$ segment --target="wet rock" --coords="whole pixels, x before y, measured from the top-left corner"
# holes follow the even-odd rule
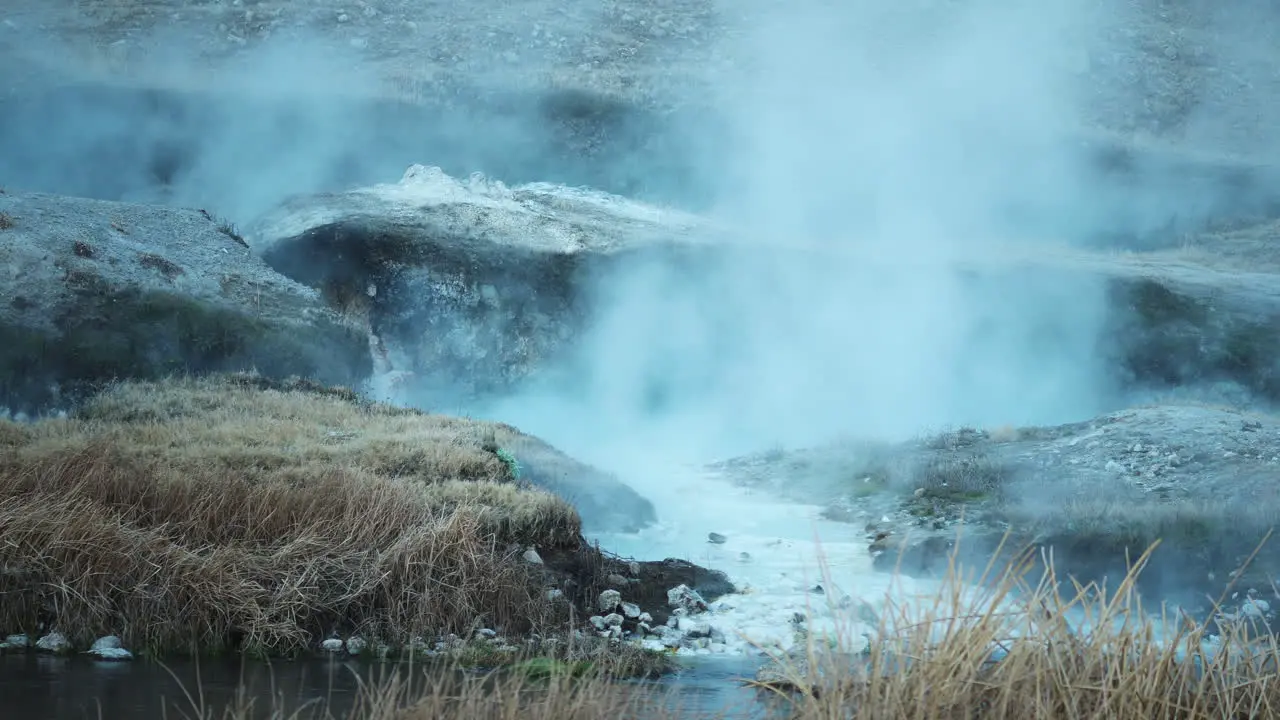
[[[345,648],[348,653],[353,656],[357,656],[363,653],[369,644],[362,638],[358,636],[353,636],[348,638],[345,644]]]
[[[234,231],[196,210],[101,201],[42,194],[9,192],[0,194],[0,212],[17,219],[14,225],[0,233],[0,372],[0,407],[29,412],[65,408],[112,379],[157,379],[177,371],[194,374],[253,370],[274,380],[297,376],[330,384],[357,386],[373,372],[367,333],[329,308],[317,291],[278,275],[234,237]],[[88,254],[74,240],[93,245]]]
[[[325,651],[331,653],[338,653],[343,651],[344,647],[343,641],[339,638],[328,638],[321,642],[321,648]]]
[[[24,634],[12,634],[5,637],[4,642],[7,645],[13,648],[28,648],[31,644],[29,637]]]
[[[1264,600],[1255,598],[1251,598],[1240,604],[1240,611],[1243,616],[1250,619],[1259,620],[1266,618],[1269,615],[1271,610],[1270,603]]]
[[[63,633],[56,632],[52,632],[39,638],[35,644],[36,649],[45,652],[57,654],[63,654],[68,652],[72,649],[69,641]]]
[[[691,613],[704,611],[708,608],[706,602],[700,594],[686,585],[683,584],[669,590],[667,594],[667,602],[670,607],[682,610]]]
[[[679,585],[687,586],[704,598],[717,598],[737,590],[724,573],[678,559],[639,562],[600,554],[591,546],[584,543],[581,547],[548,549],[543,552],[548,577],[558,578],[552,582],[579,611],[581,617],[618,611],[617,605],[604,612],[600,607],[600,596],[603,591],[615,589],[607,579],[613,574],[630,571],[630,565],[634,564],[637,571],[624,590],[626,601],[648,611],[657,624],[665,623],[671,611],[668,601],[668,590]]]
[[[123,647],[120,638],[116,636],[106,636],[95,640],[87,653],[104,660],[120,661],[133,659],[132,653]]]

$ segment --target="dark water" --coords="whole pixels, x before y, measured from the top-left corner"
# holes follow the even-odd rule
[[[312,709],[307,703],[325,702],[335,717],[343,718],[356,700],[361,680],[376,681],[392,672],[421,675],[425,668],[404,663],[374,663],[340,659],[267,663],[234,659],[161,663],[144,660],[122,663],[100,662],[82,656],[65,658],[30,654],[0,656],[0,718],[31,720],[113,719],[150,720],[200,717],[198,692],[202,692],[206,711],[218,718],[235,697],[238,687],[247,687],[263,717],[275,698],[286,708],[281,718],[301,707],[304,719]],[[657,691],[671,690],[680,709],[696,716],[724,711],[731,717],[765,717],[767,709],[757,704],[754,691],[742,687],[739,680],[754,675],[755,663],[742,660],[707,659],[690,662],[678,675],[655,683]]]

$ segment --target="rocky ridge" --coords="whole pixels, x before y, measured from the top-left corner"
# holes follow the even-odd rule
[[[372,373],[367,334],[328,307],[317,292],[277,274],[253,254],[232,225],[198,209],[180,209],[11,191],[0,192],[0,298],[0,406],[15,414],[65,409],[101,384],[119,378],[157,378],[176,372],[225,372],[253,370],[277,379],[295,375],[333,384],[358,385]]]
[[[1270,413],[1185,402],[1128,408],[1087,421],[1052,427],[962,429],[901,444],[841,442],[811,449],[740,458],[716,466],[725,477],[785,494],[826,498],[829,517],[865,528],[868,546],[880,568],[929,577],[944,573],[958,551],[961,561],[983,563],[1003,541],[1007,552],[1050,550],[1058,568],[1087,581],[1122,576],[1129,560],[1160,542],[1138,584],[1151,599],[1175,601],[1198,613],[1212,613],[1207,597],[1239,602],[1256,597],[1270,597],[1280,572],[1272,552],[1266,550],[1249,560],[1280,517],[1275,479],[1280,476],[1280,420]]]

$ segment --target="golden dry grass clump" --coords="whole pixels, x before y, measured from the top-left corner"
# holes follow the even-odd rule
[[[1010,566],[975,595],[973,584],[963,583],[954,564],[942,592],[928,608],[900,606],[880,617],[877,640],[864,648],[811,646],[807,657],[781,659],[779,670],[760,687],[785,695],[795,720],[868,720],[884,718],[907,720],[1147,720],[1151,719],[1206,720],[1280,717],[1280,649],[1265,622],[1194,621],[1177,610],[1144,608],[1135,590],[1137,577],[1150,555],[1150,549],[1112,592],[1097,585],[1083,586],[1056,576],[1051,565],[1034,585],[1026,582],[1028,564]]]
[[[519,483],[495,448],[569,466],[573,461],[508,426],[362,402],[348,391],[236,375],[211,379],[119,384],[89,401],[71,417],[29,424],[0,422],[0,632],[33,631],[39,621],[50,619],[77,644],[112,631],[136,649],[214,651],[237,645],[256,652],[279,653],[303,649],[335,630],[403,642],[410,634],[465,631],[477,622],[518,632],[550,613],[537,571],[519,560],[521,546],[576,547],[581,521],[569,503]]]

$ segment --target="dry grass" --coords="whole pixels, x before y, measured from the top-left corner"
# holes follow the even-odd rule
[[[411,682],[402,675],[365,685],[356,707],[346,719],[415,720],[430,718],[613,718],[774,717],[792,720],[1151,720],[1207,720],[1275,717],[1280,708],[1280,650],[1274,638],[1246,624],[1208,626],[1170,612],[1154,614],[1143,608],[1133,588],[1149,553],[1136,561],[1131,572],[1115,589],[1077,585],[1073,594],[1064,595],[1052,570],[1034,584],[1026,582],[1028,562],[1015,563],[997,573],[987,567],[988,591],[977,591],[955,564],[932,603],[896,606],[878,616],[877,640],[866,646],[810,644],[806,657],[784,660],[781,680],[757,683],[761,700],[773,700],[773,707],[733,707],[685,712],[669,688],[612,682],[606,675],[554,675],[536,680],[518,672],[472,677],[438,668]],[[221,714],[203,710],[189,716],[233,720],[250,717],[251,702],[247,696]],[[321,707],[305,717],[333,720]]]
[[[805,659],[784,662],[783,681],[765,687],[788,697],[797,720],[899,718],[904,720],[1037,719],[1145,720],[1155,718],[1186,720],[1275,717],[1280,710],[1280,651],[1273,636],[1247,624],[1215,625],[1197,623],[1173,611],[1149,612],[1143,608],[1134,586],[1150,550],[1116,589],[1077,585],[1069,597],[1059,592],[1059,578],[1050,570],[1040,581],[1030,585],[1017,565],[1005,570],[982,596],[966,595],[954,563],[943,592],[930,608],[898,608],[881,616],[878,639],[861,652],[848,643],[834,650],[813,646]]]
[[[551,618],[539,578],[519,558],[523,543],[545,548],[574,546],[580,541],[578,517],[570,505],[547,493],[520,486],[492,446],[553,456],[555,452],[509,427],[358,402],[349,392],[296,385],[273,387],[250,375],[222,379],[120,384],[91,401],[72,418],[25,425],[0,423],[0,629],[33,631],[38,622],[51,620],[78,645],[111,631],[135,649],[210,651],[235,647],[271,654],[298,651],[336,630],[402,643],[415,634],[466,632],[479,623],[514,634]]]

